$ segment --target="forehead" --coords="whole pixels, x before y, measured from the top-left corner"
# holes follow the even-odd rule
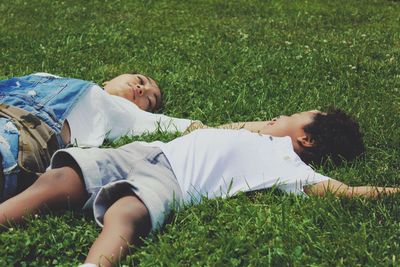
[[[111,78],[111,82],[113,80],[125,80],[132,79],[136,77],[134,74],[122,74],[120,75],[119,75],[115,77],[112,80]]]
[[[297,113],[295,113],[301,115],[306,116],[314,116],[321,113],[321,111],[317,110],[308,110],[310,111],[305,111]]]
[[[145,76],[148,80],[150,84],[158,88],[158,85],[156,81],[150,77],[146,76]]]
[[[297,121],[303,123],[308,123],[314,120],[314,119],[316,115],[321,113],[320,111],[316,110],[311,110],[309,111],[305,111],[292,114],[294,115],[289,116],[289,119]]]

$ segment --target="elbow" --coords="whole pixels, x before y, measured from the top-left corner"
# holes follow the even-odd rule
[[[355,189],[354,187],[350,187],[350,186],[345,190],[344,195],[345,197],[352,198],[354,195]]]

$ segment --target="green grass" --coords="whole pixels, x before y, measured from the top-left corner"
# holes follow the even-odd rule
[[[400,186],[400,1],[254,1],[86,1],[17,1],[0,1],[0,79],[40,71],[101,82],[120,73],[133,70],[146,73],[157,80],[165,94],[166,106],[163,112],[173,116],[199,119],[211,126],[231,121],[260,120],[283,114],[335,105],[348,111],[356,117],[365,133],[366,158],[336,169],[319,169],[322,173],[353,185],[369,184]],[[120,265],[172,266],[400,266],[400,196],[387,196],[373,201],[360,199],[311,198],[303,199],[270,191],[238,196],[228,200],[205,200],[202,205],[189,207],[177,215],[163,231],[146,239],[143,246],[134,249]],[[0,234],[0,266],[71,266],[83,261],[89,248],[99,231],[93,220],[76,213],[69,212],[30,218],[23,224]],[[155,134],[144,139],[172,139],[169,135]],[[124,138],[118,145],[131,140]]]

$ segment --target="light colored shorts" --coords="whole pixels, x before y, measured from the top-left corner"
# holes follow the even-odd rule
[[[163,225],[172,208],[178,208],[182,198],[182,193],[176,178],[166,157],[159,148],[145,146],[135,142],[113,149],[89,148],[70,148],[57,151],[53,156],[51,162],[51,168],[56,168],[63,167],[68,162],[67,157],[72,157],[80,167],[88,194],[90,199],[85,204],[84,209],[92,209],[96,222],[103,227],[103,218],[105,213],[110,206],[121,197],[134,193],[144,203],[148,210],[150,215],[153,231]]]

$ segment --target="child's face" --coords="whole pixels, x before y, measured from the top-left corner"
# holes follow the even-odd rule
[[[149,77],[139,74],[123,74],[116,77],[109,81],[104,82],[103,84],[105,91],[112,95],[120,96],[132,102],[136,105],[143,110],[148,111],[154,111],[160,106],[161,102],[161,93],[159,88],[157,84],[154,80]]]
[[[290,116],[283,115],[275,118],[268,122],[265,128],[265,132],[271,135],[279,137],[287,136],[291,137],[293,145],[296,147],[299,140],[307,136],[304,131],[304,127],[309,124],[313,122],[315,115],[322,112],[316,110],[307,111],[296,113]]]

